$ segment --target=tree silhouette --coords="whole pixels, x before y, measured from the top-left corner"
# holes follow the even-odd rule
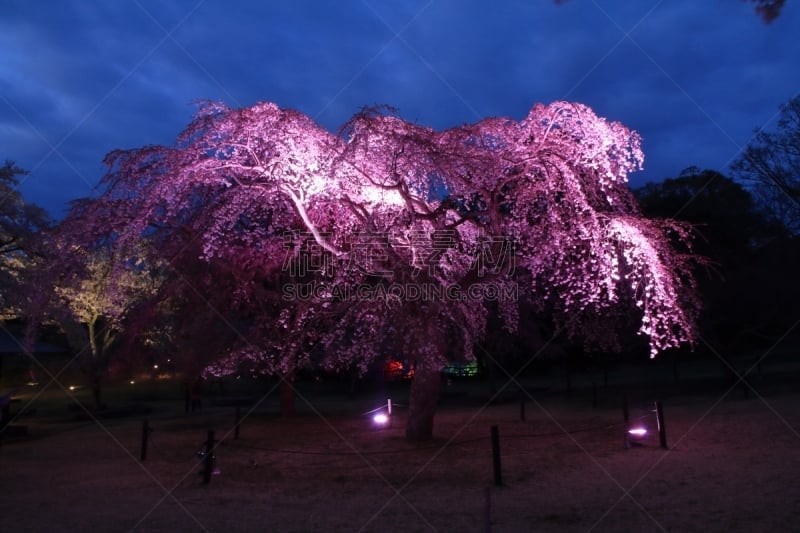
[[[26,308],[30,301],[31,295],[26,289],[30,281],[31,274],[37,266],[41,259],[40,233],[50,226],[51,222],[46,212],[38,206],[26,202],[18,189],[20,176],[28,175],[27,171],[19,167],[12,161],[6,160],[4,165],[0,166],[0,320],[9,321],[22,319]],[[2,378],[3,361],[0,353],[0,378]]]
[[[634,191],[643,213],[651,217],[676,218],[692,224],[697,237],[694,242],[695,252],[724,268],[733,265],[748,251],[774,237],[778,228],[769,223],[750,192],[739,183],[713,170],[702,170],[696,167],[689,167],[681,172],[679,177],[666,179],[662,182],[650,183]]]
[[[643,212],[653,217],[674,217],[692,224],[698,237],[695,250],[709,260],[697,273],[699,292],[704,303],[698,326],[705,344],[721,356],[769,348],[790,329],[795,319],[791,304],[797,297],[794,282],[798,244],[771,215],[763,210],[751,192],[741,184],[715,171],[691,167],[684,170],[679,177],[649,184],[635,191]]]
[[[764,208],[768,210],[774,218],[782,223],[794,234],[800,233],[800,94],[782,105],[775,131],[759,130],[741,155],[731,166],[735,176],[753,184]]]
[[[22,287],[31,268],[36,262],[39,251],[37,242],[40,232],[50,226],[51,222],[46,212],[38,206],[26,202],[18,190],[19,181],[17,176],[23,176],[28,173],[10,160],[0,167],[0,314],[3,319],[17,318],[20,313],[20,308],[25,305],[26,297]]]

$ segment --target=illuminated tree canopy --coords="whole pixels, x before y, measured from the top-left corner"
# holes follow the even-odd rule
[[[68,219],[59,225],[40,235],[43,258],[29,277],[25,291],[29,296],[23,313],[28,323],[28,343],[32,342],[38,327],[44,324],[57,325],[74,351],[83,372],[89,379],[97,408],[102,408],[101,385],[107,374],[126,330],[126,324],[139,305],[157,294],[160,278],[154,270],[140,260],[118,256],[118,251],[109,246],[98,247],[96,243],[86,242],[87,248],[75,242],[83,237],[82,226],[74,219]]]
[[[303,114],[265,102],[241,110],[206,102],[174,146],[152,146],[109,153],[102,197],[76,207],[88,235],[113,235],[114,246],[127,247],[148,238],[157,254],[180,273],[193,260],[226,272],[218,286],[208,276],[191,278],[193,283],[206,284],[210,304],[224,300],[227,309],[237,308],[250,318],[249,329],[214,369],[227,372],[244,359],[283,374],[312,360],[330,368],[356,364],[365,370],[387,338],[413,354],[416,364],[437,371],[453,354],[469,357],[473,343],[484,335],[490,304],[495,305],[507,329],[514,331],[519,322],[516,298],[496,298],[518,292],[552,313],[560,327],[590,342],[613,346],[613,333],[596,327],[597,319],[623,307],[638,317],[640,333],[648,337],[652,354],[692,340],[695,306],[689,256],[676,252],[670,242],[689,239],[682,225],[643,218],[626,185],[628,174],[642,167],[640,138],[621,124],[597,117],[590,108],[573,102],[534,106],[524,119],[492,118],[440,132],[402,120],[391,109],[371,108],[358,113],[336,134],[329,133]],[[413,298],[392,289],[414,286],[447,288],[447,297]],[[299,281],[320,288],[313,301],[285,291]],[[341,288],[353,289],[373,288],[368,297],[342,299]],[[325,346],[316,356],[312,346]]]

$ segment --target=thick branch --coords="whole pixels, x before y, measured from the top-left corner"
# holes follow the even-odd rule
[[[336,256],[341,256],[343,252],[325,239],[311,220],[300,196],[294,191],[286,185],[281,185],[281,190],[289,196],[304,224],[312,234],[316,242],[324,249]]]

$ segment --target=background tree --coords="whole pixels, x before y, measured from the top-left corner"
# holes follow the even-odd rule
[[[251,331],[225,361],[229,369],[236,360],[257,360],[265,368],[285,372],[303,364],[366,369],[379,354],[374,345],[387,339],[403,340],[416,367],[406,436],[413,441],[431,438],[440,371],[449,357],[472,358],[472,345],[484,335],[491,306],[509,331],[518,328],[517,300],[497,297],[520,290],[552,315],[558,327],[587,342],[613,344],[614,332],[589,326],[613,310],[626,309],[649,342],[651,355],[693,339],[694,303],[689,255],[673,250],[669,238],[687,239],[686,229],[681,224],[651,221],[641,216],[626,185],[627,174],[641,166],[639,137],[620,124],[606,121],[581,104],[559,102],[535,106],[522,121],[494,118],[440,132],[406,122],[387,109],[366,109],[349,121],[338,135],[332,135],[300,113],[264,103],[240,110],[207,103],[172,147],[154,146],[110,153],[99,214],[86,222],[94,230],[112,234],[114,246],[124,248],[147,235],[160,255],[178,270],[198,257],[181,255],[188,234],[204,263],[231,274],[232,284],[221,283],[220,308],[248,312],[271,339],[277,327],[286,329],[279,346],[267,346]],[[307,284],[321,289],[305,302],[286,300],[259,311],[253,294]],[[310,276],[280,279],[305,254],[317,258]],[[408,287],[432,289],[440,295],[433,298],[409,298]],[[318,327],[327,333],[320,339],[326,348],[313,357]],[[216,279],[208,276],[205,287],[215,287]],[[490,283],[494,293],[483,292]]]
[[[7,161],[0,168],[0,321],[4,321],[4,328],[15,330],[24,329],[24,324],[19,323],[25,319],[23,310],[30,303],[31,293],[27,289],[32,272],[40,261],[41,257],[40,235],[50,226],[51,222],[46,212],[38,206],[26,202],[18,189],[19,182],[18,177],[26,175],[27,171],[19,167],[13,161]],[[3,374],[2,354],[0,354],[0,379]]]
[[[125,353],[131,356],[146,349],[170,354],[171,364],[182,376],[186,387],[195,387],[202,378],[232,374],[279,375],[282,380],[281,394],[283,414],[295,411],[291,385],[296,371],[308,364],[307,354],[299,347],[310,345],[320,324],[312,310],[303,313],[295,303],[282,300],[280,288],[288,241],[285,233],[297,232],[301,224],[290,208],[251,201],[246,211],[241,211],[242,199],[236,194],[219,194],[219,187],[198,182],[186,190],[188,202],[174,212],[165,213],[160,205],[154,207],[158,215],[146,229],[148,246],[137,251],[148,263],[160,265],[161,282],[155,295],[141,302],[128,328]],[[128,240],[127,223],[135,223],[151,199],[132,191],[126,191],[121,183],[111,194],[99,199],[80,202],[81,236],[88,241],[114,241],[114,246],[122,250],[137,242]],[[210,234],[219,236],[221,244],[212,248],[203,244]],[[220,213],[241,215],[221,219]]]
[[[704,343],[699,347],[704,350],[706,342],[718,354],[740,354],[772,343],[792,325],[792,300],[796,297],[793,279],[797,261],[789,259],[798,247],[784,227],[763,209],[750,192],[739,183],[715,171],[691,167],[684,170],[679,177],[649,184],[635,191],[643,212],[652,217],[674,217],[691,224],[697,235],[695,250],[708,259],[708,264],[698,265],[699,292],[704,302],[699,324]]]
[[[24,284],[24,278],[35,263],[39,254],[37,240],[41,231],[49,227],[51,222],[46,212],[38,206],[25,202],[17,188],[19,184],[18,177],[28,174],[25,170],[18,167],[11,161],[7,161],[0,169],[0,314],[4,320],[18,317],[21,305],[24,301],[25,295],[21,288]]]
[[[73,209],[68,217],[43,237],[47,245],[41,261],[28,283],[29,291],[32,296],[25,310],[31,337],[42,324],[55,324],[60,328],[81,363],[81,368],[88,377],[97,409],[103,408],[101,389],[110,367],[131,310],[143,300],[152,297],[160,282],[157,265],[144,262],[140,245],[133,249],[115,248],[112,243],[95,240],[86,231],[84,213],[79,209]]]
[[[759,130],[741,155],[731,166],[735,177],[751,184],[763,207],[774,218],[782,223],[794,234],[800,233],[800,94],[782,105],[776,127],[774,132]]]
[[[76,251],[81,254],[85,267],[82,274],[70,280],[64,280],[53,288],[60,307],[53,314],[64,331],[71,346],[82,358],[84,371],[89,376],[96,407],[102,409],[101,386],[112,363],[114,352],[124,331],[128,311],[135,306],[137,301],[152,295],[156,288],[157,280],[142,263],[134,263],[123,271],[119,271],[119,259],[108,256],[104,249],[87,254]]]
[[[660,218],[676,218],[691,223],[697,236],[694,242],[695,251],[699,254],[710,258],[719,267],[726,269],[732,267],[750,250],[777,236],[781,230],[779,226],[771,222],[760,209],[751,193],[740,184],[716,171],[689,167],[681,172],[679,177],[666,179],[662,182],[650,183],[633,191],[644,214]]]

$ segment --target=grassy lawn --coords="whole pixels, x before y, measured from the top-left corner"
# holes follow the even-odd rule
[[[587,380],[577,380],[572,396],[533,387],[522,422],[518,403],[488,404],[485,382],[459,382],[446,389],[436,420],[435,441],[415,446],[404,441],[406,387],[393,387],[395,413],[390,427],[376,428],[364,413],[384,403],[377,393],[353,398],[318,385],[301,386],[297,418],[278,417],[276,392],[264,397],[269,388],[233,384],[205,399],[203,410],[185,415],[180,389],[166,379],[116,384],[107,393],[114,416],[93,418],[72,403],[89,399],[88,391],[77,389],[69,401],[62,390],[45,390],[13,424],[27,426],[27,436],[7,436],[0,450],[0,511],[4,531],[487,531],[621,531],[748,531],[785,530],[800,521],[800,433],[800,396],[791,385],[769,386],[747,396],[717,388],[702,395],[690,387],[675,391],[664,400],[669,450],[659,449],[652,404],[657,387],[640,387],[630,392],[630,416],[652,430],[640,445],[626,450],[620,405],[622,387],[600,387],[598,407],[592,408]],[[208,486],[201,483],[202,451],[209,430],[216,432],[215,471]],[[493,424],[499,427],[503,486],[494,486],[490,434]],[[147,461],[139,460],[143,419],[151,426]],[[234,440],[235,400],[261,400],[241,408],[240,438]]]

